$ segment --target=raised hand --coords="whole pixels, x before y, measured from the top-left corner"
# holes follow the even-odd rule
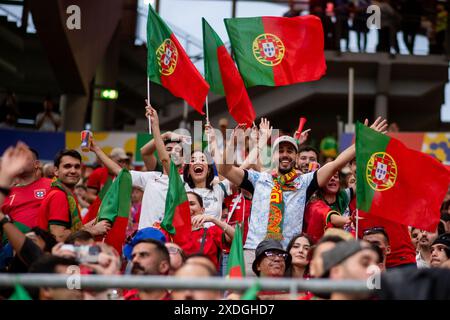
[[[145,106],[146,111],[145,116],[151,120],[152,128],[158,126],[159,128],[159,120],[157,112],[148,102],[149,101],[145,100],[146,104],[146,108]]]
[[[375,121],[370,127],[372,129],[383,134],[386,134],[387,132],[388,125],[387,120],[382,118],[383,117],[378,117]],[[366,126],[368,126],[369,122],[368,119],[365,119],[364,124]]]
[[[23,172],[26,166],[33,158],[32,152],[30,150],[27,145],[22,142],[18,142],[15,147],[9,147],[4,153],[2,157],[1,164],[0,172],[4,177],[6,179],[12,180]]]
[[[309,129],[305,130],[299,134],[299,132],[297,131],[295,131],[295,137],[299,136],[298,140],[298,144],[300,145],[304,143],[308,139],[309,133],[311,130],[312,129]]]

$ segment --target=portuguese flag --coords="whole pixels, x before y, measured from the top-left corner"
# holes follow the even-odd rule
[[[227,268],[227,276],[231,278],[240,278],[245,277],[245,267],[243,251],[243,246],[242,229],[239,223],[237,223],[235,228],[235,232],[230,251]]]
[[[448,171],[440,162],[428,155],[421,152],[409,149],[399,141],[377,132],[358,122],[356,126],[356,152],[357,174],[357,208],[370,214],[402,224],[426,230],[431,232],[435,232],[440,219],[440,207],[447,191],[450,180]]]
[[[131,175],[127,169],[122,169],[109,188],[104,197],[99,209],[98,217],[98,221],[104,220],[108,220],[112,225],[104,240],[108,244],[112,246],[121,254],[123,245],[125,240],[127,226],[129,221],[131,202],[132,180]]]
[[[246,123],[247,127],[251,127],[256,117],[253,107],[240,74],[235,64],[220,38],[203,17],[203,37],[204,59],[205,77],[210,86],[211,91],[219,95],[225,95],[228,107],[230,113],[237,123]]]
[[[191,220],[189,203],[187,197],[183,181],[182,181],[176,165],[171,160],[169,179],[169,184],[166,198],[164,218],[160,224],[161,228],[168,232],[173,241],[182,247],[186,251],[191,242],[189,237],[191,233]]]
[[[279,17],[262,17],[225,19],[225,23],[236,61],[246,86],[250,87],[258,85],[275,86],[280,86],[303,82],[318,80],[325,74],[326,68],[324,53],[324,35],[321,21],[318,17],[310,15],[291,18]]]
[[[150,80],[163,86],[169,90],[173,95],[183,99],[191,106],[200,113],[203,114],[203,106],[210,87],[195,67],[173,33],[165,23],[154,10],[150,4],[147,23],[147,43],[148,49],[147,62],[147,73]]]

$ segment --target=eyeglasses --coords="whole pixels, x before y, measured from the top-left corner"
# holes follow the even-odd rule
[[[264,253],[266,257],[267,257],[271,260],[275,260],[276,257],[283,258],[281,259],[286,260],[288,256],[288,254],[286,253],[270,251],[265,251]]]
[[[180,253],[181,255],[181,250],[179,248],[173,247],[167,247],[169,254],[175,254]]]

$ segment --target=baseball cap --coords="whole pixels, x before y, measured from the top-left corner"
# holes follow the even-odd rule
[[[264,256],[264,252],[271,250],[275,250],[288,254],[288,256],[286,262],[286,270],[290,265],[291,261],[291,257],[289,253],[285,250],[279,241],[272,239],[266,239],[261,242],[258,245],[255,252],[255,259],[252,265],[252,269],[259,277],[259,272],[257,269],[257,264],[262,256]]]
[[[354,240],[347,240],[349,241],[344,241],[337,243],[333,249],[326,251],[322,253],[323,265],[323,273],[322,277],[328,277],[329,272],[333,267],[338,265],[350,257],[361,251],[365,249],[369,249],[371,247],[363,246],[360,241]]]
[[[153,227],[148,227],[138,231],[132,239],[124,246],[123,250],[123,254],[127,259],[131,261],[131,256],[133,249],[137,242],[141,240],[148,239],[152,239],[157,240],[163,243],[167,241],[165,236],[160,230]]]
[[[284,142],[291,143],[289,144],[293,145],[297,153],[298,151],[298,146],[297,142],[293,137],[285,135],[278,137],[275,141],[272,147],[272,153],[274,152],[279,145],[280,144]]]
[[[111,150],[110,156],[111,158],[115,158],[117,159],[124,160],[129,159],[129,157],[126,153],[124,149],[120,148],[115,148]]]
[[[450,248],[450,233],[446,233],[439,235],[434,241],[432,244],[433,245],[438,244],[442,244],[446,246],[448,248]]]

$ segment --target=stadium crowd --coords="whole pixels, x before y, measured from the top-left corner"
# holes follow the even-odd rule
[[[450,191],[442,204],[441,221],[435,232],[429,232],[356,211],[356,176],[355,145],[351,146],[332,159],[326,159],[315,148],[307,144],[310,130],[273,138],[269,120],[262,118],[258,128],[255,124],[243,144],[236,143],[245,128],[239,124],[223,141],[217,136],[227,128],[216,130],[208,122],[204,128],[210,144],[203,150],[190,150],[185,137],[173,132],[160,132],[157,111],[147,105],[146,115],[151,121],[153,139],[140,149],[145,167],[134,168],[129,154],[117,147],[108,155],[95,142],[95,133],[90,142],[89,150],[97,155],[98,165],[84,165],[79,151],[62,149],[56,156],[53,164],[41,165],[37,151],[20,142],[6,150],[1,158],[0,177],[0,231],[3,237],[0,247],[0,269],[6,273],[56,273],[67,274],[69,269],[78,266],[81,274],[119,275],[123,274],[186,277],[226,277],[230,248],[238,222],[242,227],[246,277],[259,277],[346,280],[366,280],[370,275],[368,269],[405,271],[420,268],[450,268]],[[210,290],[192,290],[138,289],[93,291],[42,287],[27,289],[33,299],[117,299],[132,300],[239,299],[241,292],[222,292]],[[119,245],[122,253],[102,240],[115,229],[110,220],[97,220],[97,213],[106,189],[123,168],[129,169],[132,181],[131,202],[125,241]],[[172,162],[184,182],[191,218],[192,230],[186,243],[177,243],[161,226],[164,216]],[[334,292],[328,295],[310,292],[298,292],[298,299],[353,299],[370,297]],[[257,299],[290,299],[288,292],[258,291]],[[387,121],[378,117],[370,127],[376,131],[386,133]],[[13,289],[1,288],[0,297],[7,300]],[[235,153],[244,154],[245,161],[236,161]]]

